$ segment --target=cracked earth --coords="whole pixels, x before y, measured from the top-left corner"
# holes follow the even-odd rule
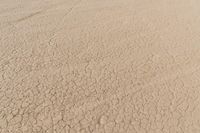
[[[0,0],[0,133],[200,133],[200,12],[200,1],[196,0]]]

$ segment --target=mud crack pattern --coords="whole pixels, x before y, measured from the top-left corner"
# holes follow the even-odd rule
[[[200,2],[195,0],[101,0],[7,0],[0,0],[0,133],[200,133],[200,29]]]

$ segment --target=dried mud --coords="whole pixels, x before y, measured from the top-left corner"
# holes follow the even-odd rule
[[[195,0],[77,0],[0,0],[0,133],[200,133],[200,15],[200,1]]]

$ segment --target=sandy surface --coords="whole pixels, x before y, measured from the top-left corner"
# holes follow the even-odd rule
[[[0,0],[0,133],[200,133],[200,0]]]

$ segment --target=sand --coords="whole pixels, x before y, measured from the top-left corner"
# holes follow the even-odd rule
[[[200,7],[200,0],[0,0],[0,133],[200,133]]]

